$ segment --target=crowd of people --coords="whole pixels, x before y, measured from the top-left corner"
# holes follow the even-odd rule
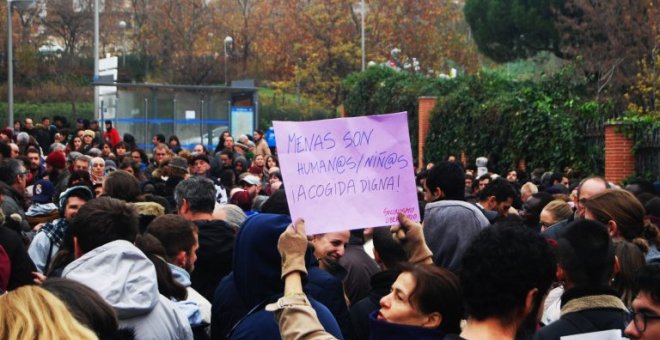
[[[62,116],[36,124],[29,118],[0,132],[0,339],[515,339],[559,339],[566,336],[589,334],[595,338],[660,339],[660,184],[637,180],[621,187],[597,176],[580,178],[569,168],[554,172],[538,168],[528,173],[524,162],[502,172],[486,158],[478,158],[473,165],[452,156],[415,174],[422,222],[412,221],[400,213],[397,224],[306,236],[304,216],[292,222],[275,148],[268,147],[262,130],[239,136],[223,133],[214,151],[201,144],[188,149],[174,136],[154,135],[150,147],[139,148],[132,134],[121,135],[109,120],[102,131],[98,121],[79,120],[71,128]]]

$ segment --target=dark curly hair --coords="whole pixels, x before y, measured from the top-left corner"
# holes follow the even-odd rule
[[[639,270],[636,277],[636,287],[638,292],[644,292],[650,295],[652,299],[656,304],[660,304],[660,263],[655,262],[646,265]]]
[[[479,320],[495,317],[505,324],[511,324],[524,306],[528,292],[535,288],[539,289],[536,302],[539,306],[555,278],[556,263],[554,254],[547,242],[540,234],[515,221],[506,221],[482,230],[469,245],[462,259],[462,269],[459,275],[464,295],[466,311],[469,316]]]

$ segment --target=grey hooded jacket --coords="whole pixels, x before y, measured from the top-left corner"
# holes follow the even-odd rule
[[[151,261],[137,248],[128,241],[117,240],[96,248],[70,263],[63,271],[62,276],[83,283],[96,291],[108,303],[114,308],[118,316],[120,328],[134,328],[136,339],[193,339],[191,328],[185,316],[180,314],[173,303],[159,293],[155,268]]]
[[[484,215],[476,206],[462,201],[452,200],[444,200],[430,203],[425,206],[425,210],[423,227],[425,239],[428,246],[433,253],[433,262],[437,265],[456,272],[460,269],[460,265],[463,254],[473,237],[490,224],[488,220]]]

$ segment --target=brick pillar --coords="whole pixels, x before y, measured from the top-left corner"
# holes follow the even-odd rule
[[[426,137],[430,126],[430,114],[434,107],[436,103],[437,99],[436,97],[420,97],[418,100],[418,107],[419,117],[418,122],[419,126],[418,151],[418,170],[422,170],[425,166],[424,157],[424,149]]]
[[[344,104],[342,104],[338,107],[339,115],[342,119],[343,118],[347,117],[347,113]]]
[[[617,131],[618,124],[605,124],[605,178],[610,181],[618,184],[625,178],[635,174],[635,158],[632,152],[633,141],[624,136],[623,134]]]

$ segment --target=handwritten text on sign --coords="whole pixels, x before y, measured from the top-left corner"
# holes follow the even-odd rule
[[[274,127],[283,178],[289,207],[293,218],[301,217],[305,219],[308,235],[341,230],[389,225],[397,222],[397,213],[401,212],[413,220],[420,220],[417,201],[411,150],[407,122],[407,113],[392,114],[302,122],[292,122],[274,121]]]

